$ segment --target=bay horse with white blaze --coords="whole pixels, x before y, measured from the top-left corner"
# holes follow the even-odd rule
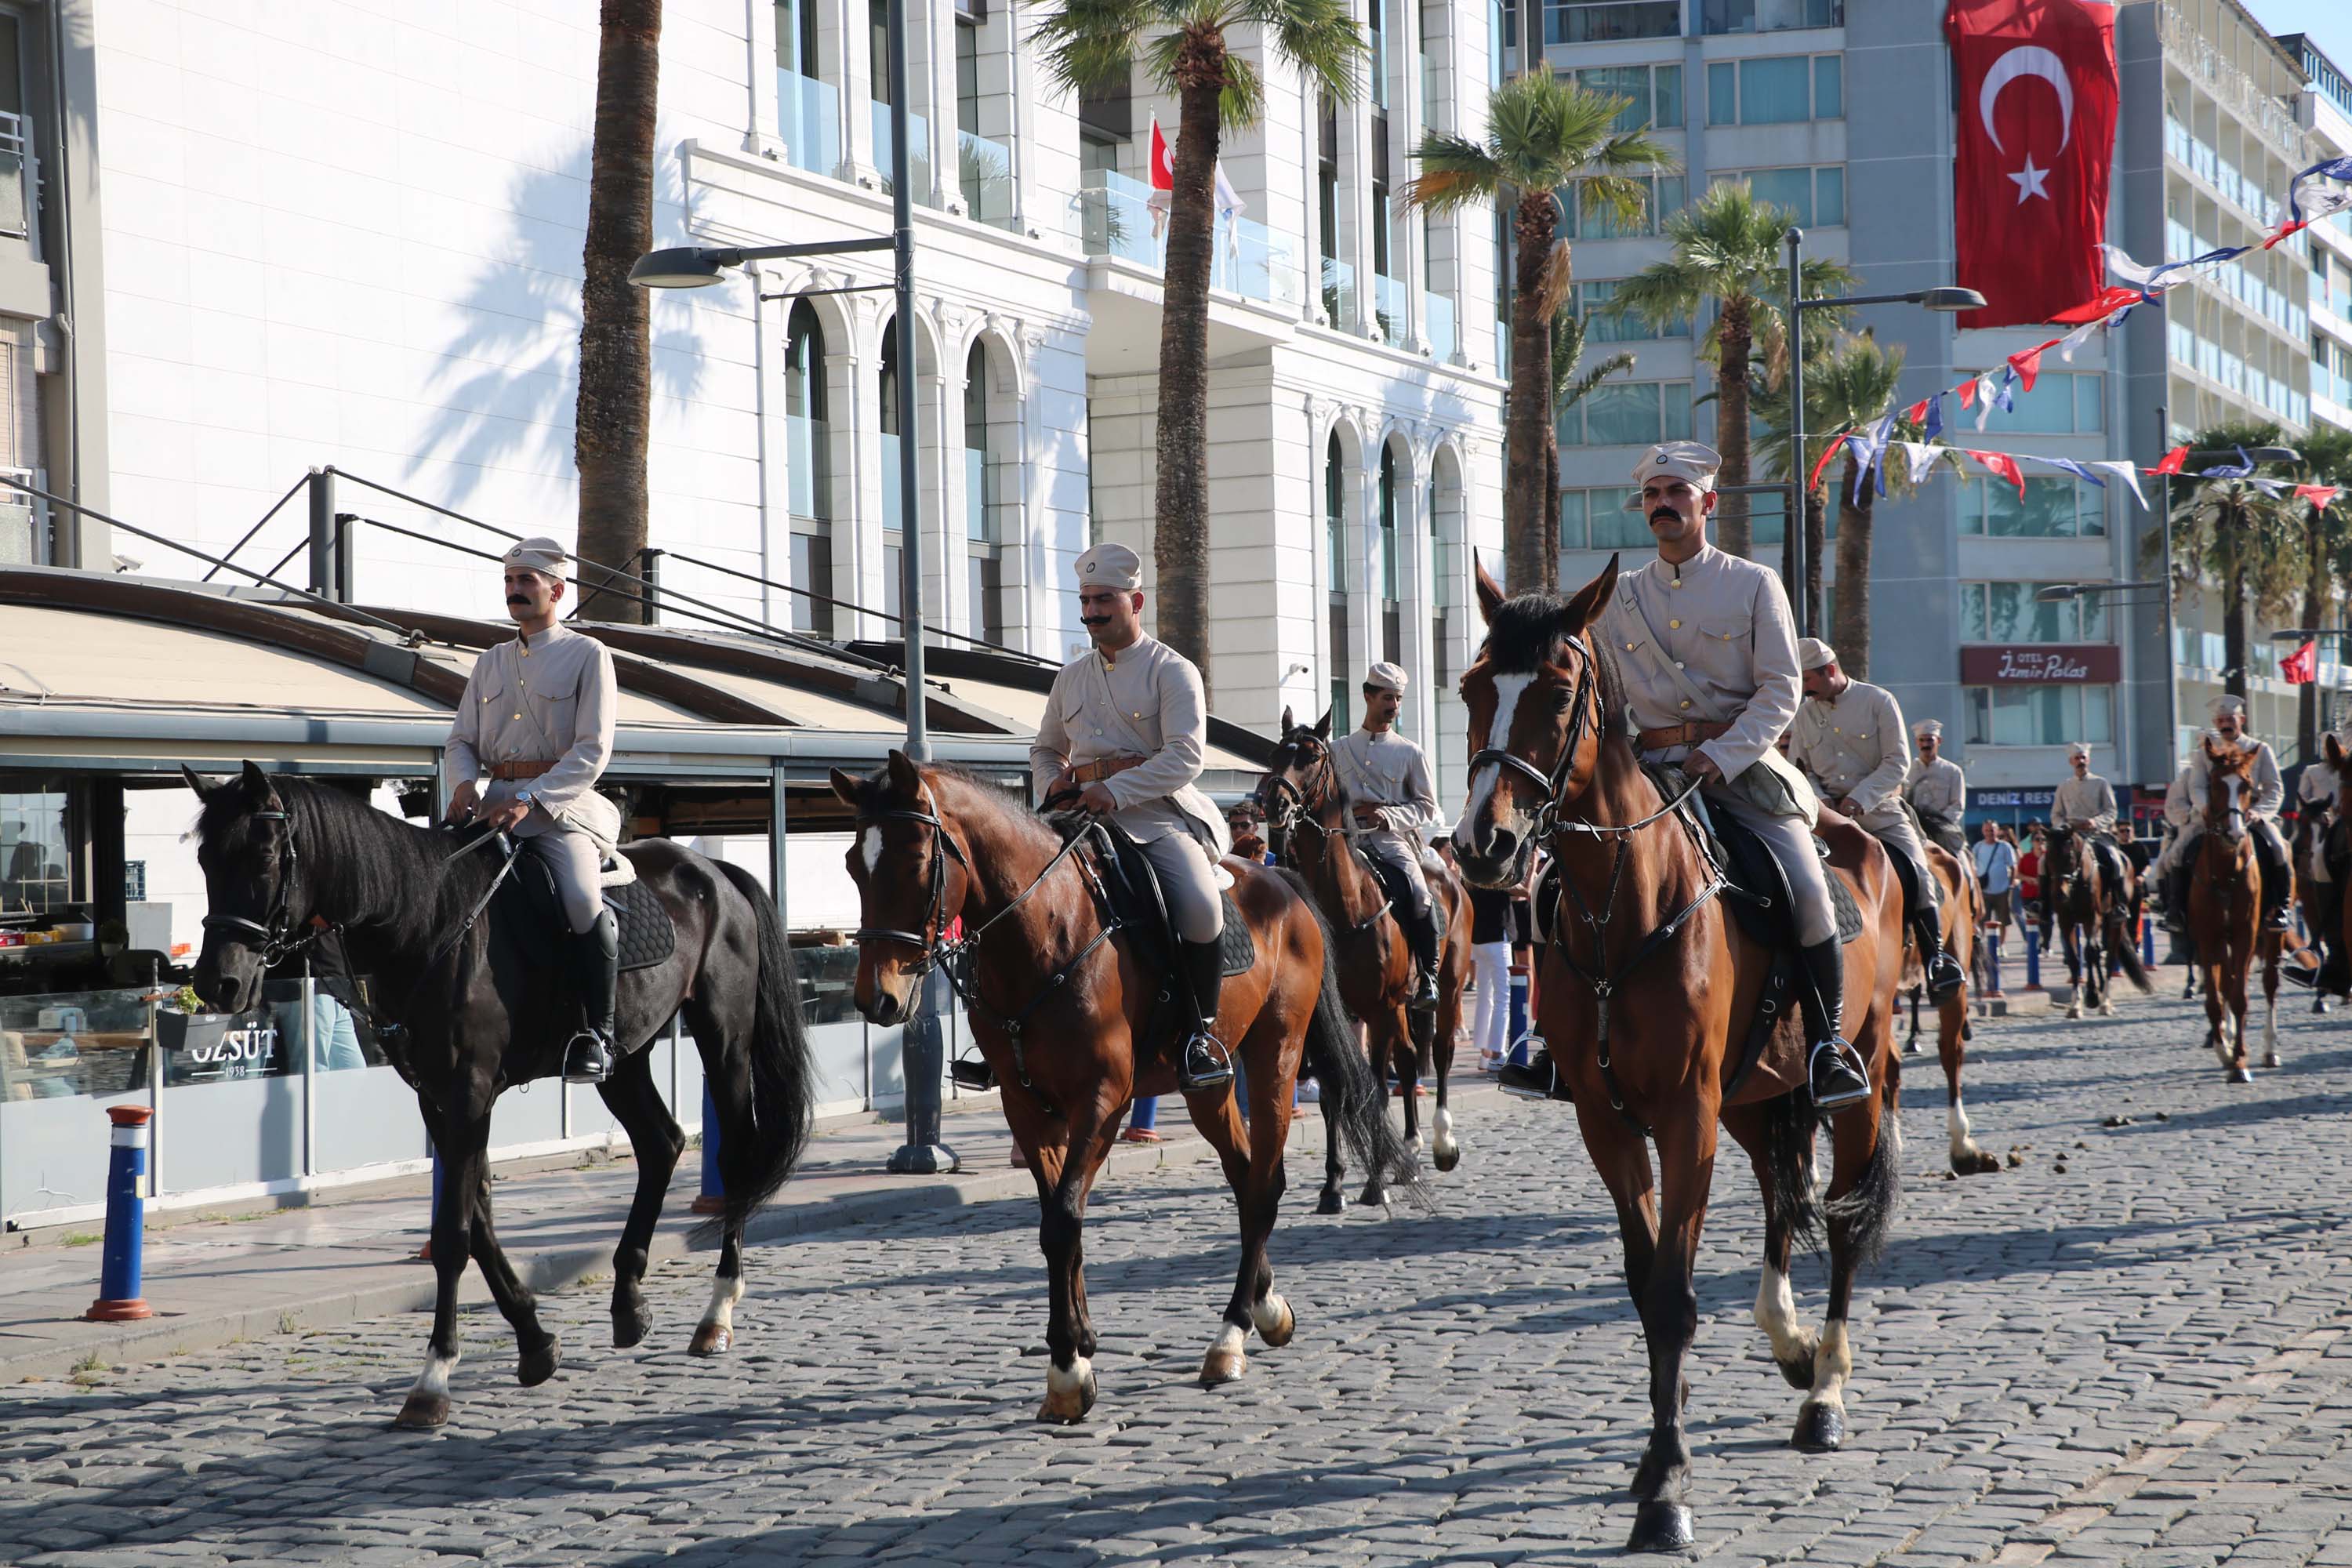
[[[211,787],[184,773],[204,804],[196,830],[209,906],[194,987],[210,1006],[235,1013],[257,1003],[266,972],[302,948],[311,930],[340,928],[355,971],[373,976],[372,1010],[392,1063],[413,1089],[442,1168],[431,1226],[437,1294],[426,1363],[397,1420],[404,1427],[436,1427],[449,1419],[449,1379],[458,1358],[457,1288],[470,1257],[520,1342],[520,1383],[532,1387],[554,1374],[560,1348],[496,1240],[487,1152],[493,1105],[506,1089],[558,1075],[579,1004],[495,893],[499,852],[452,831],[415,827],[322,782],[267,774],[248,761],[239,777]],[[652,1234],[685,1140],[654,1086],[646,1045],[681,1009],[700,1054],[718,1120],[726,1201],[713,1295],[689,1350],[713,1355],[731,1347],[733,1306],[741,1299],[743,1223],[783,1184],[805,1147],[813,1114],[813,1069],[777,906],[749,873],[658,838],[623,848],[676,928],[669,957],[620,976],[614,1044],[620,1058],[598,1092],[629,1136],[638,1168],[635,1194],[617,1251],[611,1311],[616,1347],[635,1346],[651,1328],[642,1289]]]
[[[1585,636],[1618,582],[1615,560],[1570,600],[1536,593],[1507,600],[1482,567],[1476,589],[1488,636],[1460,685],[1470,715],[1471,794],[1454,838],[1463,874],[1477,886],[1515,886],[1539,842],[1552,851],[1564,889],[1538,958],[1539,1031],[1571,1096],[1582,1139],[1617,1208],[1629,1288],[1640,1313],[1649,1360],[1653,1433],[1632,1487],[1638,1507],[1630,1550],[1680,1550],[1692,1544],[1685,1365],[1698,1317],[1693,1276],[1721,1125],[1747,1150],[1766,1203],[1766,1259],[1755,1312],[1785,1378],[1806,1394],[1793,1439],[1802,1449],[1833,1449],[1844,1439],[1843,1389],[1853,1363],[1847,1326],[1854,1273],[1888,1237],[1899,1185],[1895,991],[1904,943],[1902,897],[1886,850],[1857,825],[1825,810],[1819,831],[1863,918],[1843,955],[1850,1037],[1879,1089],[1832,1118],[1832,1170],[1825,1204],[1816,1207],[1812,1177],[1813,1122],[1803,1035],[1790,1007],[1743,1079],[1732,1047],[1757,1016],[1772,957],[1724,912],[1721,877],[1637,758],[1622,722],[1624,693],[1604,647]],[[1791,1241],[1824,1222],[1832,1260],[1827,1321],[1818,1335],[1801,1326],[1788,1277]],[[1657,1143],[1657,1186],[1644,1137]]]
[[[1109,909],[1087,837],[1065,837],[997,785],[962,770],[919,764],[893,751],[885,768],[863,778],[835,770],[831,787],[855,815],[847,868],[861,897],[855,1003],[871,1023],[903,1023],[929,966],[969,961],[969,976],[958,980],[972,1036],[1002,1086],[1003,1110],[1037,1184],[1050,1293],[1048,1389],[1037,1419],[1071,1424],[1083,1418],[1097,1400],[1096,1349],[1083,1273],[1082,1233],[1087,1200],[1135,1097],[1176,1093],[1177,1014]],[[1251,1329],[1271,1348],[1292,1339],[1296,1315],[1274,1286],[1266,1248],[1286,1183],[1284,1156],[1301,1055],[1312,1058],[1331,1118],[1362,1164],[1413,1188],[1410,1160],[1385,1122],[1381,1092],[1340,1001],[1322,925],[1311,898],[1289,873],[1227,858],[1233,897],[1255,948],[1250,969],[1223,978],[1216,1032],[1246,1080],[1250,1112],[1244,1125],[1232,1082],[1185,1096],[1193,1122],[1218,1154],[1239,1206],[1242,1243],[1236,1283],[1200,1376],[1210,1386],[1243,1376]],[[947,931],[961,918],[965,934],[951,942]]]
[[[1377,1078],[1394,1071],[1402,1099],[1405,1145],[1417,1153],[1420,1148],[1418,1091],[1422,1077],[1433,1077],[1436,1089],[1430,1143],[1432,1163],[1440,1173],[1454,1170],[1461,1156],[1447,1097],[1450,1071],[1471,967],[1471,914],[1466,889],[1451,868],[1423,865],[1431,894],[1445,915],[1446,931],[1437,977],[1438,1006],[1433,1014],[1411,1008],[1416,965],[1401,921],[1379,876],[1349,836],[1350,801],[1339,781],[1330,744],[1330,712],[1313,726],[1297,724],[1286,707],[1277,752],[1255,793],[1266,816],[1268,848],[1311,888],[1334,938],[1342,999],[1367,1031],[1370,1059]],[[1345,1208],[1339,1139],[1327,1138],[1327,1181],[1318,1197],[1318,1213],[1337,1214]],[[1381,1174],[1374,1171],[1360,1199],[1368,1205],[1386,1202]]]
[[[2190,882],[2187,917],[2204,989],[2210,1045],[2231,1083],[2252,1083],[2246,1035],[2247,982],[2254,961],[2262,962],[2265,1006],[2265,1068],[2279,1067],[2275,1017],[2284,933],[2263,931],[2263,891],[2261,868],[2244,812],[2252,794],[2255,752],[2215,746],[2210,739],[2201,742],[2208,767],[2208,797],[2202,804],[2203,826]]]

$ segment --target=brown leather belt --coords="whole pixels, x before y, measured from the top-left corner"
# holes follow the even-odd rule
[[[1071,778],[1079,784],[1098,783],[1143,763],[1148,758],[1133,755],[1120,755],[1102,758],[1071,768]]]
[[[520,760],[492,764],[489,770],[491,778],[501,781],[514,782],[533,779],[553,770],[558,764],[555,761]]]
[[[1701,721],[1653,730],[1647,729],[1639,731],[1636,742],[1637,751],[1646,752],[1678,746],[1692,746],[1718,738],[1728,732],[1732,726],[1729,722],[1706,721]]]

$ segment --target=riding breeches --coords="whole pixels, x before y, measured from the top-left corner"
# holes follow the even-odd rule
[[[1799,943],[1807,947],[1835,938],[1837,930],[1826,874],[1813,833],[1803,817],[1775,816],[1737,791],[1709,784],[1703,791],[1708,809],[1728,815],[1765,841],[1790,883]]]
[[[1217,941],[1222,933],[1222,906],[1210,853],[1190,834],[1177,830],[1139,844],[1138,848],[1155,868],[1176,934],[1186,942],[1204,943]]]
[[[599,884],[602,858],[595,839],[583,831],[551,826],[535,834],[528,833],[531,819],[526,819],[520,846],[548,867],[562,903],[567,925],[574,934],[585,932],[594,923],[603,903]]]
[[[2291,853],[2276,823],[2269,818],[2249,816],[2246,825],[2249,837],[2252,840],[2267,889],[2287,885],[2291,878]],[[2192,820],[2177,837],[2172,851],[2172,869],[2192,865],[2206,827],[2202,820]]]
[[[1402,873],[1406,884],[1411,906],[1409,913],[1417,921],[1426,921],[1430,912],[1432,897],[1418,846],[1409,840],[1392,836],[1360,836],[1357,841],[1365,855],[1383,866]]]
[[[1856,819],[1898,859],[1897,872],[1915,888],[1914,913],[1935,915],[1940,910],[1940,885],[1931,871],[1926,858],[1924,846],[1909,815],[1897,805],[1885,805]]]

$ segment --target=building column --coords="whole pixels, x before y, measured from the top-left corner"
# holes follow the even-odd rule
[[[969,202],[961,191],[958,106],[957,59],[958,30],[953,0],[919,0],[923,16],[910,50],[909,75],[922,79],[921,96],[929,100],[929,152],[932,171],[932,203],[940,209],[961,214],[969,212]],[[919,1],[908,0],[911,9]]]
[[[1378,337],[1378,327],[1373,302],[1370,235],[1372,172],[1370,104],[1360,98],[1357,102],[1339,104],[1337,110],[1338,233],[1333,248],[1338,261],[1353,270],[1352,300],[1342,303],[1342,321],[1332,323],[1338,330],[1366,337]]]
[[[834,577],[835,596],[877,612],[884,604],[884,452],[879,381],[884,328],[877,310],[862,316],[859,325],[864,352],[828,355],[828,411],[834,414],[835,492],[835,500]],[[897,636],[898,627],[876,615],[858,616],[836,615],[836,636],[882,640]]]
[[[881,187],[881,175],[877,167],[872,110],[875,95],[866,0],[810,0],[822,7],[818,21],[818,45],[821,66],[826,79],[837,86],[843,178],[877,189]]]
[[[741,149],[751,155],[780,161],[785,156],[785,142],[782,134],[778,77],[778,45],[774,0],[744,0],[745,9],[749,92],[746,99],[748,120]]]
[[[1426,354],[1430,352],[1421,311],[1424,272],[1424,249],[1418,214],[1400,223],[1398,195],[1414,165],[1412,159],[1424,111],[1420,66],[1419,0],[1371,0],[1388,6],[1391,65],[1390,166],[1391,173],[1390,211],[1374,214],[1374,221],[1387,225],[1392,238],[1391,259],[1403,288],[1402,320],[1399,324],[1402,348],[1411,353]]]
[[[754,261],[746,268],[753,284],[755,401],[760,462],[761,575],[775,582],[793,584],[791,552],[791,456],[785,389],[787,328],[793,302],[788,295],[773,301],[773,314],[765,293],[775,274]],[[771,625],[790,626],[793,620],[793,595],[761,586],[762,620]]]

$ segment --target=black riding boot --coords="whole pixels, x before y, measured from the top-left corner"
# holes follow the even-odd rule
[[[2164,890],[2165,909],[2163,926],[2168,932],[2178,935],[2189,934],[2188,913],[2191,869],[2185,861],[2167,873]]]
[[[1939,912],[1931,907],[1914,915],[1912,926],[1914,939],[1918,946],[1930,1000],[1938,1004],[1961,989],[1967,979],[1956,958],[1942,944]]]
[[[1549,1054],[1548,1046],[1541,1037],[1531,1034],[1526,1037],[1530,1048],[1530,1062],[1523,1066],[1507,1060],[1496,1071],[1496,1084],[1499,1090],[1517,1099],[1572,1102],[1572,1094],[1559,1077]]]
[[[1234,1076],[1231,1055],[1213,1033],[1222,985],[1222,942],[1197,942],[1180,941],[1181,964],[1196,1009],[1197,1025],[1185,1043],[1179,1069],[1180,1085],[1187,1093],[1213,1089],[1230,1083]]]
[[[1402,923],[1414,957],[1417,981],[1408,1006],[1413,1011],[1433,1012],[1438,1005],[1437,973],[1444,930],[1438,904],[1433,897],[1423,917],[1406,919]]]
[[[1866,1099],[1872,1089],[1865,1066],[1857,1051],[1841,1034],[1843,978],[1842,945],[1834,936],[1801,951],[1812,1006],[1808,1008],[1809,1079],[1816,1113],[1826,1116]]]
[[[611,1073],[618,965],[617,926],[612,909],[604,907],[587,931],[570,935],[566,943],[572,982],[583,1014],[583,1026],[566,1045],[562,1076],[568,1083],[601,1084]]]
[[[2293,882],[2289,859],[2285,854],[2273,854],[2259,831],[2255,836],[2258,863],[2263,881],[2263,931],[2271,932],[2284,932],[2291,929],[2290,909]]]
[[[2319,890],[2317,913],[2320,944],[2326,958],[2317,979],[2317,988],[2326,994],[2341,994],[2352,989],[2352,953],[2347,953],[2341,935],[2342,902],[2346,895],[2342,883],[2329,882],[2314,884]]]

